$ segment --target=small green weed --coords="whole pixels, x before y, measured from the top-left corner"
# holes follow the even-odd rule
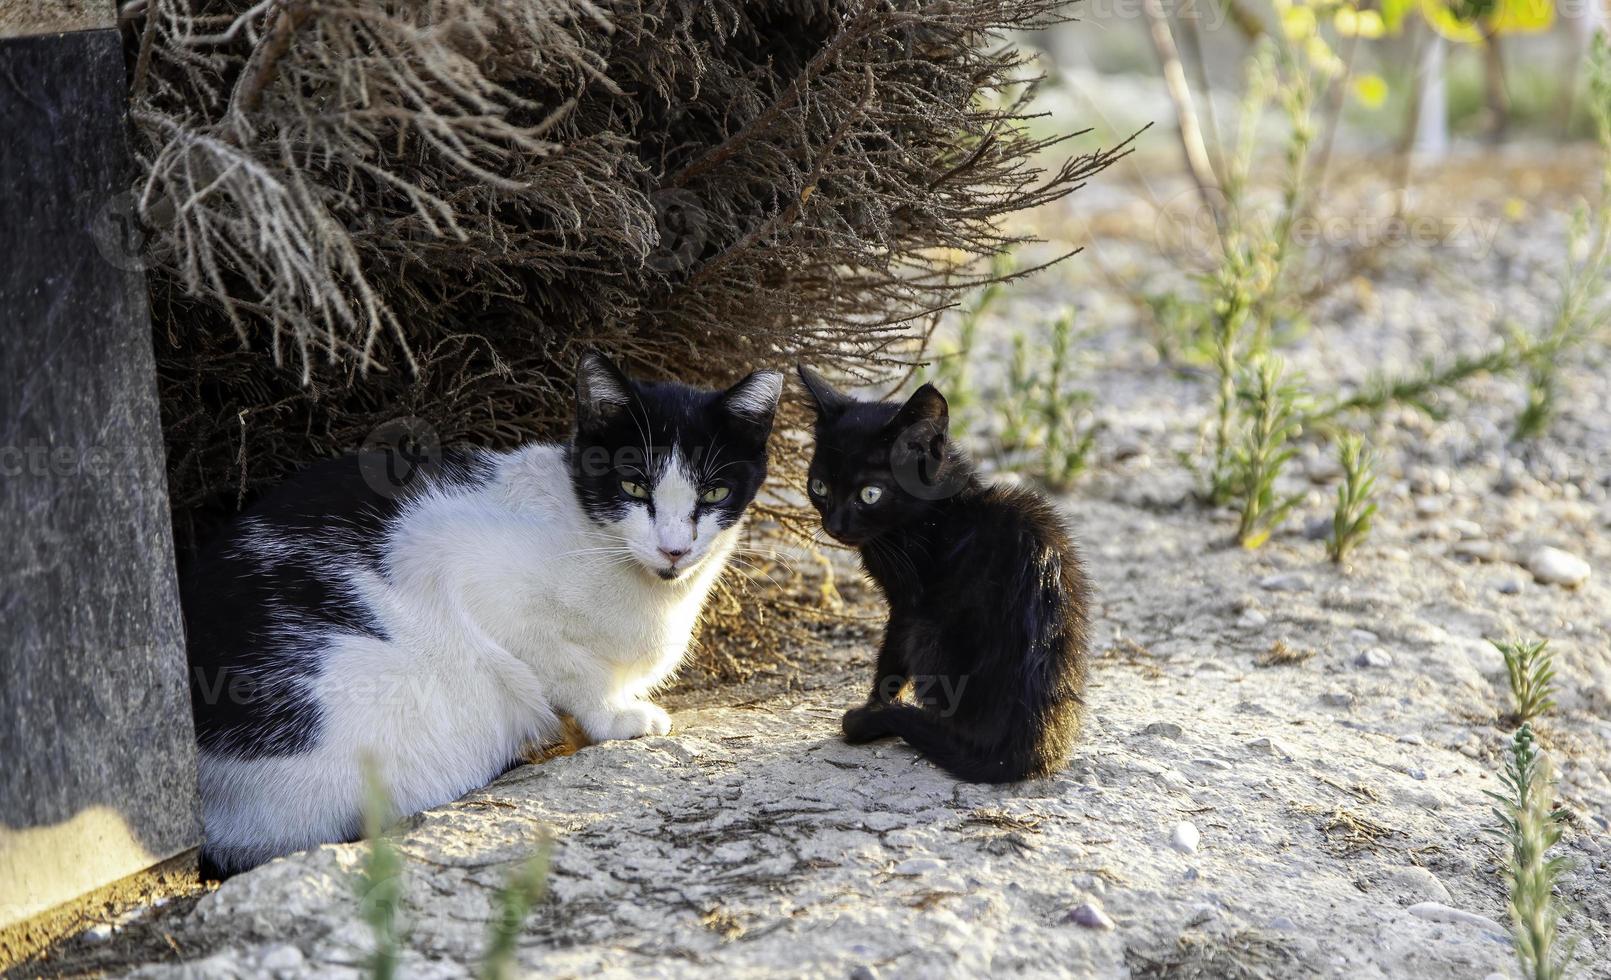
[[[1500,825],[1491,831],[1507,848],[1506,876],[1509,884],[1509,908],[1515,949],[1521,972],[1525,980],[1562,980],[1571,968],[1576,942],[1560,938],[1561,913],[1555,898],[1556,886],[1570,865],[1565,857],[1548,857],[1548,851],[1560,841],[1565,812],[1551,808],[1555,782],[1549,762],[1537,753],[1533,731],[1524,723],[1513,737],[1501,777],[1505,791],[1486,793],[1499,804],[1492,809]]]
[[[1342,562],[1350,551],[1368,535],[1377,506],[1373,499],[1375,492],[1375,458],[1359,435],[1343,434],[1338,441],[1339,460],[1344,472],[1343,484],[1339,485],[1331,532],[1326,541],[1328,557],[1334,562]]]
[[[1553,691],[1554,672],[1551,653],[1547,650],[1548,639],[1529,642],[1515,639],[1507,641],[1489,641],[1502,653],[1514,702],[1516,719],[1524,724],[1554,708]]]
[[[1298,408],[1299,387],[1282,379],[1283,365],[1278,357],[1263,358],[1257,366],[1245,372],[1236,392],[1246,424],[1240,441],[1233,447],[1229,467],[1233,496],[1241,513],[1236,539],[1244,548],[1255,549],[1264,544],[1302,498],[1302,494],[1279,495],[1274,484],[1295,453],[1290,443],[1301,431]]]
[[[369,848],[360,869],[358,884],[361,917],[369,927],[375,945],[366,965],[371,980],[391,980],[397,975],[404,939],[399,916],[403,895],[404,859],[384,831],[395,815],[392,802],[376,767],[368,761],[362,767],[365,788],[360,824]],[[552,841],[545,833],[535,854],[517,867],[495,898],[486,951],[477,974],[483,980],[509,980],[519,974],[514,955],[519,935],[532,909],[545,895]]]

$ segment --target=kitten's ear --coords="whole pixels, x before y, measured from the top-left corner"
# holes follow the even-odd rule
[[[897,481],[906,491],[927,499],[937,499],[933,495],[944,486],[954,467],[950,466],[947,449],[948,405],[943,395],[932,384],[924,383],[897,412],[884,431],[895,439],[891,448],[891,462]]]
[[[928,433],[942,435],[948,431],[948,403],[939,390],[929,383],[925,383],[915,391],[897,413],[889,427],[898,433],[921,424]]]
[[[589,347],[579,358],[576,373],[577,426],[582,429],[607,421],[617,413],[626,409],[632,396],[630,382],[615,364],[598,350]]]
[[[840,414],[852,399],[835,389],[819,374],[802,364],[797,364],[797,370],[802,382],[813,399],[819,418],[830,419]]]
[[[750,374],[731,387],[722,395],[721,405],[728,414],[746,426],[754,429],[763,440],[769,435],[783,386],[782,372],[770,370],[759,370]]]

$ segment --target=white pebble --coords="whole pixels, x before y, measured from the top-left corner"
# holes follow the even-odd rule
[[[295,971],[304,965],[304,957],[300,949],[291,945],[280,945],[271,948],[264,953],[259,963],[260,969],[267,972],[274,973]]]
[[[1406,892],[1415,899],[1423,901],[1431,901],[1447,904],[1450,899],[1449,892],[1439,879],[1431,872],[1424,868],[1412,864],[1384,872],[1381,881],[1383,886],[1402,892]]]
[[[904,875],[916,875],[939,871],[945,869],[945,863],[939,859],[930,857],[917,857],[901,861],[893,870],[893,874]]]
[[[1280,741],[1272,737],[1264,736],[1252,739],[1246,743],[1247,747],[1259,753],[1291,759],[1292,755],[1290,748]]]
[[[1087,928],[1092,928],[1102,930],[1111,930],[1115,928],[1116,924],[1100,905],[1093,903],[1085,903],[1078,906],[1069,913],[1068,917],[1070,921]]]
[[[1295,573],[1277,574],[1264,577],[1259,582],[1260,587],[1269,591],[1280,591],[1297,592],[1308,591],[1310,587],[1308,580],[1305,576]]]
[[[1502,936],[1508,935],[1508,930],[1492,919],[1478,914],[1456,909],[1440,903],[1427,901],[1411,905],[1408,910],[1412,915],[1430,921],[1475,926]]]
[[[1546,546],[1535,550],[1526,565],[1539,582],[1574,587],[1580,585],[1589,578],[1591,571],[1589,564],[1581,558],[1556,548]]]
[[[1498,556],[1498,549],[1492,542],[1481,539],[1465,539],[1455,543],[1451,549],[1451,553],[1456,557],[1482,562],[1490,562],[1496,560]]]
[[[1269,622],[1267,614],[1255,609],[1248,609],[1241,614],[1237,621],[1239,627],[1252,629],[1265,626]]]
[[[1390,667],[1393,662],[1391,655],[1386,651],[1378,647],[1371,647],[1358,654],[1354,661],[1355,665],[1360,667],[1381,669]]]
[[[1447,507],[1446,498],[1439,496],[1422,496],[1415,499],[1414,507],[1418,516],[1425,518],[1439,515],[1445,511]]]
[[[1186,820],[1176,825],[1171,835],[1170,846],[1181,853],[1191,854],[1197,851],[1200,840],[1200,833],[1193,823]]]
[[[97,943],[105,941],[113,936],[114,930],[109,923],[99,923],[84,931],[81,935],[84,940]]]

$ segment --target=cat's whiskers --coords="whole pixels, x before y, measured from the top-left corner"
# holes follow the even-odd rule
[[[576,549],[560,553],[553,557],[560,558],[589,554],[631,553],[631,549],[623,546],[607,546],[605,547],[597,547]]]
[[[742,465],[740,460],[731,460],[713,469],[707,469],[704,478],[707,482],[714,479],[723,471],[730,467]]]
[[[919,581],[919,574],[916,566],[909,555],[898,545],[891,543],[875,536],[866,542],[866,546],[876,555],[889,560],[892,566],[892,571],[913,582]]]
[[[763,558],[776,561],[792,571],[798,562],[797,558],[779,551],[770,549],[761,549],[742,545],[735,547],[732,554]]]
[[[653,484],[654,476],[661,468],[654,452],[653,441],[651,437],[652,426],[644,409],[638,403],[636,399],[629,399],[627,403],[629,417],[637,431],[644,464],[641,474],[645,483]]]
[[[708,484],[720,473],[721,468],[714,468],[721,455],[723,448],[720,443],[714,443],[711,448],[711,452],[705,461],[701,476],[701,481]],[[731,462],[725,465],[732,465]]]
[[[742,556],[733,556],[730,560],[735,566],[743,569],[747,572],[763,577],[773,586],[781,588],[775,576],[775,566],[770,566]],[[786,572],[792,570],[784,568]]]
[[[742,557],[737,557],[736,560],[739,566],[747,572],[765,579],[769,586],[781,590],[782,586],[769,571],[753,563]]]

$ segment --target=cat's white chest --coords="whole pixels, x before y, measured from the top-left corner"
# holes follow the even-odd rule
[[[561,457],[542,446],[518,461],[519,494],[490,493],[473,502],[445,501],[420,509],[408,523],[409,540],[397,542],[394,581],[404,588],[418,585],[417,599],[431,623],[448,624],[449,645],[458,649],[465,667],[487,656],[489,646],[502,649],[545,677],[577,675],[593,670],[614,676],[622,687],[641,691],[661,682],[683,657],[705,600],[732,549],[736,530],[722,531],[699,565],[677,581],[663,581],[620,552],[610,531],[589,521],[572,497]]]
[[[566,588],[549,593],[553,602],[537,602],[529,615],[545,617],[557,624],[564,640],[596,655],[627,675],[654,671],[656,683],[684,657],[706,597],[724,565],[730,546],[714,550],[686,581],[662,582],[635,566],[575,567],[561,573],[567,581]],[[534,643],[542,643],[540,635],[531,634]],[[528,651],[541,657],[542,650]]]

